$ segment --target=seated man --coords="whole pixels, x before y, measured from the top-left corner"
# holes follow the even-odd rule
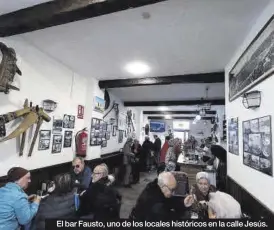
[[[121,196],[114,190],[112,186],[109,186],[109,182],[108,171],[106,165],[102,164],[97,166],[96,166],[93,172],[92,182],[87,190],[80,195],[80,205],[78,213],[79,216],[84,218],[93,214],[93,219],[98,220],[98,219],[103,220],[109,220],[118,219],[120,210]]]
[[[92,177],[91,169],[87,166],[85,164],[84,159],[80,157],[75,157],[72,163],[73,170],[71,173],[72,178],[73,186],[79,188],[80,190],[84,190],[88,188],[91,181],[91,175]]]
[[[184,204],[184,200],[179,202],[178,203],[178,199],[173,199],[172,196],[173,192],[176,187],[176,180],[171,172],[163,172],[159,174],[158,178],[148,184],[144,190],[139,197],[136,204],[131,213],[130,218],[133,219],[142,221],[145,220],[166,220],[179,219],[184,213],[185,208]]]

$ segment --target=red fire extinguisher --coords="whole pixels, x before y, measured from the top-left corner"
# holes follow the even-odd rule
[[[86,157],[87,145],[88,138],[88,134],[86,130],[86,128],[84,128],[84,129],[77,132],[75,136],[75,137],[76,154],[77,156]]]

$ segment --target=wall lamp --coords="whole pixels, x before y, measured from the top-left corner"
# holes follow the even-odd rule
[[[261,101],[261,92],[257,90],[255,91],[251,91],[247,93],[245,93],[243,94],[243,98],[242,102],[245,108],[248,109],[254,109],[260,107]]]

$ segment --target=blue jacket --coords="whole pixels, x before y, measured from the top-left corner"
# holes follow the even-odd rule
[[[86,190],[89,186],[92,178],[92,174],[91,169],[87,166],[85,166],[84,170],[79,174],[78,175],[76,174],[72,171],[72,181],[75,182],[76,180],[80,183],[77,187],[78,187],[83,190]],[[76,184],[74,185],[76,186]]]
[[[28,197],[26,193],[15,183],[7,183],[4,187],[0,188],[0,230],[15,230],[21,225],[25,225],[29,223],[36,214],[39,206],[37,203],[31,203],[28,201]]]

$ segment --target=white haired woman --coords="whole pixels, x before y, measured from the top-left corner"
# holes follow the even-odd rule
[[[217,191],[217,192],[209,194],[208,211],[208,217],[211,219],[240,219],[242,216],[241,207],[239,203],[230,195],[229,194]]]

